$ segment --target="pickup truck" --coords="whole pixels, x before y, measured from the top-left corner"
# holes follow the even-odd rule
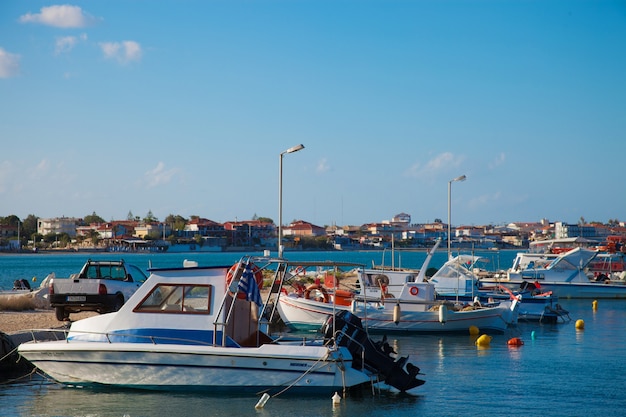
[[[82,311],[95,311],[99,313],[118,311],[125,302],[142,284],[147,278],[145,273],[136,266],[126,263],[122,260],[118,261],[102,261],[88,260],[79,273],[73,274],[68,278],[53,278],[49,284],[49,296],[51,307],[55,308],[56,318],[60,321],[69,320],[70,314]]]

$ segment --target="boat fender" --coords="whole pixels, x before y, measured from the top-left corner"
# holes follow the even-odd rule
[[[398,325],[400,321],[401,317],[401,308],[399,304],[400,303],[396,303],[393,310],[393,320],[396,325]]]
[[[257,409],[263,408],[270,397],[271,396],[267,393],[264,393],[255,406],[256,410]]]
[[[518,337],[514,337],[510,339],[509,339],[507,343],[510,346],[520,346],[524,344],[524,342]]]
[[[444,324],[447,320],[447,314],[448,310],[446,305],[443,304],[439,306],[439,319],[440,323]]]

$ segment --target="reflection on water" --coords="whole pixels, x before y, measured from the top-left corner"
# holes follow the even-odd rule
[[[229,415],[244,416],[305,416],[404,415],[413,409],[420,400],[420,396],[385,392],[373,399],[371,395],[353,396],[342,400],[338,406],[333,406],[331,398],[307,397],[280,397],[270,399],[263,409],[255,409],[258,398],[250,397],[225,396],[219,397],[210,395],[196,394],[111,390],[80,389],[63,387],[38,378],[30,383],[15,385],[7,391],[0,390],[2,401],[2,415],[19,416],[91,416],[95,417],[122,416],[134,417],[143,416],[221,416]],[[19,403],[7,401],[14,389],[21,391]]]

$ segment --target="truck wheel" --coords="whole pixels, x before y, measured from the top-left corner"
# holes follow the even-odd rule
[[[56,317],[58,321],[65,321],[69,320],[69,313],[66,312],[64,308],[65,307],[56,307],[55,309]]]
[[[113,310],[111,311],[117,311],[123,306],[124,302],[124,298],[120,293],[116,298],[115,304],[113,306]]]

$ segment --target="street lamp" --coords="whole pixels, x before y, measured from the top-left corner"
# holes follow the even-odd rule
[[[283,155],[296,152],[304,149],[304,144],[299,144],[288,149],[280,153],[279,158],[279,212],[278,239],[278,257],[282,258],[283,251],[282,240],[282,183],[283,161]]]
[[[466,180],[466,175],[462,175],[453,179],[448,182],[448,217],[447,221],[448,225],[448,240],[447,238],[448,244],[448,260],[452,259],[451,258],[451,184],[454,182],[460,182]]]

